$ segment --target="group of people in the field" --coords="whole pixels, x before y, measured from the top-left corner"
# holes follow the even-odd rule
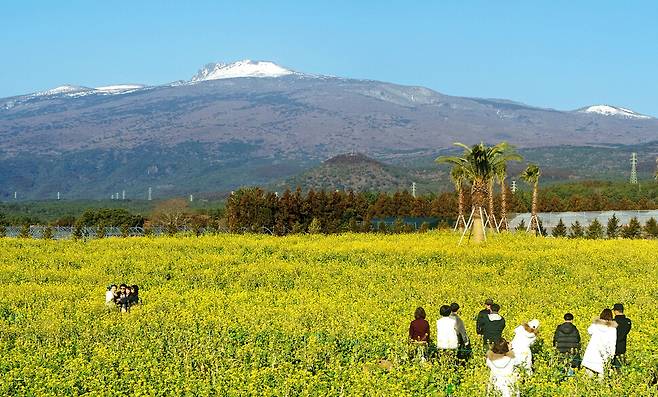
[[[610,364],[618,369],[623,363],[626,352],[627,336],[631,329],[631,320],[624,315],[624,306],[620,303],[615,303],[612,310],[605,308],[600,315],[588,328],[590,339],[581,360],[581,339],[579,331],[573,322],[574,316],[570,313],[564,314],[564,322],[557,327],[554,333],[552,343],[555,348],[565,358],[567,375],[574,375],[574,369],[582,366],[589,375],[603,377],[605,368]],[[520,371],[532,375],[532,354],[531,347],[537,339],[540,322],[535,318],[516,327],[511,342],[501,336],[506,325],[505,320],[500,314],[500,306],[491,299],[486,299],[484,308],[478,314],[476,320],[476,333],[482,337],[483,346],[486,351],[486,364],[490,371],[489,389],[496,389],[504,396],[517,395],[515,384]],[[441,352],[453,352],[458,359],[468,358],[471,352],[470,343],[463,321],[459,316],[459,304],[454,303],[439,307],[439,318],[436,323],[436,349]],[[417,346],[429,346],[431,342],[429,324],[426,320],[425,309],[418,307],[409,328],[409,339]]]
[[[105,297],[105,302],[108,307],[117,307],[121,313],[129,312],[132,306],[136,305],[140,302],[139,295],[139,289],[138,285],[129,286],[121,283],[119,287],[113,283],[112,285],[108,286]]]

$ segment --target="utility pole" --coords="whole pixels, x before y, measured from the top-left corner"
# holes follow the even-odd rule
[[[636,168],[637,162],[637,155],[634,151],[631,157],[631,166],[630,183],[632,184],[636,184],[638,183],[637,176],[637,172]]]

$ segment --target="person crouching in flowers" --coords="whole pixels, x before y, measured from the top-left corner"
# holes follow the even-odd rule
[[[537,336],[537,332],[540,320],[534,319],[519,326],[514,330],[515,335],[511,343],[512,350],[515,356],[515,365],[531,374],[532,372],[532,355],[530,347],[536,340]]]
[[[613,318],[612,311],[606,307],[602,312],[599,318],[594,320],[588,329],[590,336],[590,340],[585,351],[581,365],[586,369],[588,375],[592,376],[596,374],[602,379],[604,375],[604,368],[614,356],[617,336],[617,324]]]
[[[510,351],[508,342],[502,337],[492,344],[491,349],[486,353],[486,365],[491,370],[489,382],[487,388],[487,395],[491,394],[493,388],[503,397],[520,396],[516,386],[517,376],[515,365],[515,357],[513,351]]]
[[[128,312],[130,305],[129,301],[130,289],[126,284],[121,284],[119,288],[119,292],[115,300],[116,303],[122,313]]]

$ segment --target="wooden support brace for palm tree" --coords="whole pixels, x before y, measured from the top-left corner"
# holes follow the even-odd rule
[[[467,222],[463,214],[459,214],[455,225],[454,227],[454,231],[456,231],[463,226],[464,230],[465,229],[469,226],[467,226]]]
[[[459,241],[458,246],[460,246],[467,232],[468,234],[468,240],[470,240],[472,233],[472,226],[474,222],[474,216],[477,208],[473,207],[470,215],[468,221]],[[482,207],[478,207],[478,212],[480,216],[480,219],[484,219],[484,211]],[[484,240],[486,241],[486,229],[487,228],[483,227]]]
[[[537,215],[536,214],[532,214],[530,220],[526,229],[526,232],[530,232],[532,230],[537,231],[535,232],[541,236],[543,236],[540,225],[539,224],[539,219]],[[533,227],[533,225],[536,225],[536,228]]]
[[[497,225],[499,231],[502,230],[509,230],[509,223],[507,218],[504,214]]]
[[[488,226],[489,227],[496,230],[498,232],[500,232],[498,224],[495,218],[495,214],[488,214],[487,210],[481,208],[481,209],[484,213],[486,221],[485,220],[484,225],[485,230]]]

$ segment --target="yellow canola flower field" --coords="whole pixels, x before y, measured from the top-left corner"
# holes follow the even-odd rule
[[[510,340],[515,326],[537,317],[541,322],[539,339],[534,348],[534,375],[522,377],[518,385],[522,396],[658,396],[658,244],[654,241],[615,240],[609,241],[546,239],[514,234],[495,236],[485,245],[456,247],[458,236],[450,232],[400,235],[357,234],[274,237],[258,235],[224,235],[199,237],[115,238],[87,241],[0,240],[0,395],[82,395],[333,396],[486,395],[489,374],[473,320],[488,296],[500,303],[507,325],[503,335]],[[553,333],[566,311],[573,312],[585,346],[589,338],[586,331],[593,318],[615,302],[623,302],[634,326],[629,336],[627,365],[619,371],[610,371],[603,381],[588,378],[581,370],[569,378],[551,345]],[[408,326],[417,305],[426,308],[433,336],[440,305],[459,302],[469,335],[475,342],[472,359],[465,366],[456,366],[446,357],[419,360],[407,343]],[[124,282],[139,285],[142,303],[125,315],[106,308],[103,300],[107,284]]]

